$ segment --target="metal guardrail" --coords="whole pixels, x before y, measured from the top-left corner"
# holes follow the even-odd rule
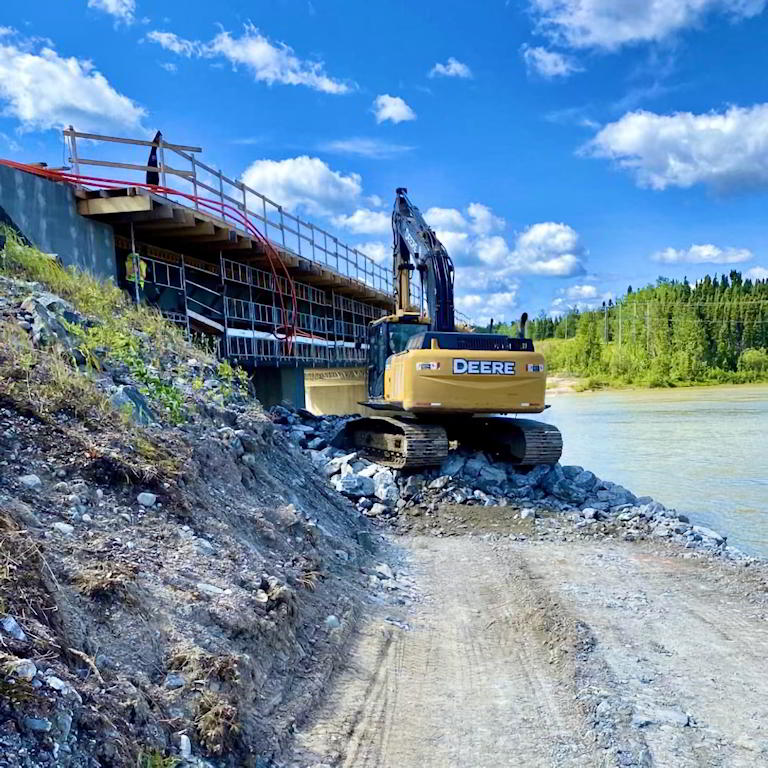
[[[156,143],[150,141],[78,132],[71,126],[62,133],[70,141],[70,161],[78,175],[82,165],[116,168],[138,173],[157,172],[162,186],[167,188],[167,176],[173,176],[190,186],[193,195],[202,197],[201,190],[211,194],[221,205],[220,218],[238,228],[238,217],[227,208],[232,206],[275,244],[305,259],[388,295],[392,295],[392,272],[362,252],[342,242],[330,232],[285,210],[282,206],[240,181],[229,178],[223,172],[200,161],[196,156],[203,148],[170,143],[161,139]],[[158,167],[81,157],[78,151],[77,139],[92,142],[105,142],[142,147],[156,147],[158,151]],[[167,151],[186,162],[188,168],[171,166],[166,161]],[[189,206],[191,202],[185,198],[174,198],[173,194],[158,193],[165,197]],[[195,207],[199,210],[199,203],[195,202]]]

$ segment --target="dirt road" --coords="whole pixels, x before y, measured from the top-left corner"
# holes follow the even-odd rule
[[[412,583],[415,597],[397,616],[390,613],[371,620],[361,634],[348,668],[338,677],[323,710],[299,737],[294,765],[357,768],[452,768],[639,766],[739,768],[768,765],[768,611],[749,578],[717,566],[652,554],[641,546],[620,542],[525,542],[466,536],[442,539],[422,537],[400,540],[406,551],[400,585]]]

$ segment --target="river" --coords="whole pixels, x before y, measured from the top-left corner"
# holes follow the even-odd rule
[[[708,526],[728,536],[728,542],[750,553],[768,556],[768,386],[725,386],[663,390],[636,390],[587,393],[558,393],[547,396],[552,407],[541,418],[560,427],[564,438],[563,464],[579,464],[605,479],[622,484],[637,495],[647,495],[690,516],[692,522]]]

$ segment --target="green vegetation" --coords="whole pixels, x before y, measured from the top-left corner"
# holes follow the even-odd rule
[[[528,324],[529,336],[540,341],[536,348],[545,354],[550,372],[583,377],[586,387],[631,385],[657,387],[706,384],[768,381],[768,281],[743,279],[737,270],[728,275],[706,277],[695,284],[659,278],[657,283],[636,291],[631,288],[615,304],[611,301],[601,307],[554,318],[543,313]],[[516,333],[516,325],[502,325],[496,330],[510,334]]]
[[[133,304],[118,287],[74,268],[63,268],[54,260],[32,247],[24,245],[12,230],[5,228],[6,246],[0,257],[0,273],[41,283],[50,291],[70,301],[79,312],[94,319],[97,323],[87,328],[69,324],[68,330],[79,339],[79,350],[92,368],[99,369],[105,358],[124,363],[134,378],[141,383],[143,393],[164,410],[169,421],[179,424],[183,419],[183,403],[179,391],[156,374],[161,361],[174,352],[199,357],[211,357],[187,342],[178,328],[164,319],[160,313],[150,307]],[[147,352],[151,352],[151,359],[147,359]]]
[[[172,756],[165,756],[162,752],[155,750],[147,752],[143,751],[139,753],[137,764],[137,768],[175,768],[180,764],[181,760]]]

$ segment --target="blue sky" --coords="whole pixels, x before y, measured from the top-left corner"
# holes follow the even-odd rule
[[[388,263],[390,248],[388,219],[395,186],[406,186],[456,260],[458,307],[476,320],[515,318],[523,309],[533,313],[595,303],[662,276],[691,278],[737,268],[756,277],[768,277],[768,97],[766,93],[768,0],[634,0],[510,0],[364,3],[335,0],[229,0],[225,2],[122,0],[6,1],[0,14],[0,157],[62,163],[61,127],[70,123],[80,130],[144,137],[161,128],[168,141],[203,146],[206,160]]]

